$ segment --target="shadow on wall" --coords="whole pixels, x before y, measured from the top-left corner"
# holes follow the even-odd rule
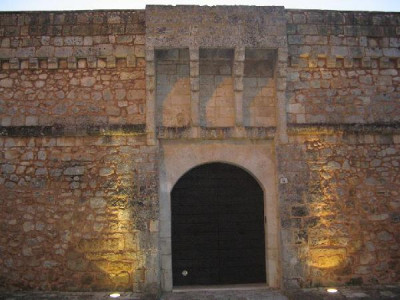
[[[233,49],[200,49],[199,76],[200,89],[199,93],[200,107],[200,122],[201,126],[214,127],[231,127],[235,125],[234,81],[232,74],[234,51]]]
[[[189,49],[160,49],[155,51],[156,61],[156,80],[157,124],[158,126],[173,127],[184,127],[190,125],[191,109],[191,91],[190,84],[189,61]]]
[[[167,95],[163,101],[162,112],[162,125],[168,127],[185,127],[190,125],[191,106],[190,99],[190,78],[179,78],[174,84],[172,88]]]

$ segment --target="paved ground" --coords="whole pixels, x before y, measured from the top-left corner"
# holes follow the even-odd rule
[[[186,300],[190,299],[197,300],[285,300],[289,299],[278,292],[265,289],[258,289],[256,290],[251,290],[215,291],[199,291],[178,292],[166,294],[161,297],[161,300]]]
[[[104,299],[110,300],[109,293],[97,292],[16,292],[12,293],[0,293],[0,300],[106,300]],[[133,293],[121,293],[121,297],[116,299],[123,300],[134,300],[141,299],[140,295]]]
[[[240,290],[225,290],[203,291],[183,291],[165,294],[161,296],[160,300],[400,300],[400,284],[396,286],[346,287],[338,288],[338,293],[334,294],[328,294],[325,288],[304,289],[282,293],[266,289]],[[46,292],[16,292],[12,293],[0,293],[0,300],[96,300],[111,299],[108,293],[82,293]],[[154,298],[143,297],[134,293],[121,293],[121,300],[128,300],[144,299],[149,300]]]
[[[400,285],[389,285],[385,286],[374,286],[352,287],[341,287],[337,288],[339,293],[334,294],[330,294],[326,292],[326,288],[301,289],[301,290],[287,292],[285,293],[290,300],[356,300],[360,299],[371,300],[400,300]]]

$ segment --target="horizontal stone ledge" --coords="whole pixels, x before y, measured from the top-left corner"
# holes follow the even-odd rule
[[[367,56],[363,57],[348,57],[350,56],[342,57],[331,56],[327,57],[319,57],[319,53],[314,55],[301,57],[296,55],[290,55],[290,66],[294,68],[309,69],[319,69],[323,68],[334,69],[358,69],[362,68],[369,69],[396,69],[400,68],[400,57],[388,57],[384,56],[376,57],[371,57]]]
[[[51,136],[55,137],[66,136],[104,136],[111,135],[115,136],[126,135],[133,135],[144,134],[146,128],[145,124],[112,125],[99,125],[77,126],[66,126],[57,124],[52,126],[0,126],[0,137],[30,137]]]
[[[391,123],[367,123],[363,124],[357,123],[344,123],[340,124],[324,123],[325,124],[317,123],[305,123],[301,124],[289,123],[288,126],[288,135],[305,134],[303,135],[312,134],[335,134],[339,133],[366,134],[400,134],[400,122],[393,122]]]
[[[238,139],[273,139],[276,131],[276,127],[206,127],[202,126],[198,127],[168,127],[160,126],[156,128],[157,132],[157,138],[162,139],[200,139],[211,140]]]
[[[110,55],[106,56],[93,56],[83,57],[79,56],[57,57],[49,57],[45,58],[41,57],[17,58],[16,57],[10,58],[4,58],[0,57],[0,70],[22,70],[29,69],[33,70],[40,69],[89,69],[130,68],[137,67],[137,59],[144,59],[144,54],[139,53],[140,56],[131,55],[121,56]]]

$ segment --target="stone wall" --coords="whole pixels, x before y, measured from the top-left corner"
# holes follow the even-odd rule
[[[143,124],[145,120],[145,108],[144,11],[133,11],[121,12],[108,12],[28,13],[2,13],[0,24],[2,31],[0,49],[1,72],[0,76],[1,106],[0,116],[2,126],[30,126],[58,124],[65,124],[75,126],[82,126],[90,124]]]
[[[399,93],[400,78],[398,72],[400,65],[400,40],[398,36],[400,32],[400,14],[391,13],[377,13],[355,12],[286,10],[289,57],[290,61],[288,72],[288,123],[379,123],[398,122],[400,114]]]
[[[126,136],[113,135],[89,137],[11,137],[0,139],[2,165],[0,182],[1,231],[10,233],[1,237],[1,289],[29,289],[52,290],[132,290],[133,285],[138,292],[144,287],[145,279],[154,276],[145,273],[156,271],[151,269],[151,258],[155,255],[157,222],[157,204],[155,178],[155,159],[156,149],[145,146],[145,138],[142,134]]]
[[[266,142],[270,148],[250,160],[240,151],[240,163],[243,167],[250,161],[259,168],[262,180],[268,181],[266,234],[267,248],[267,283],[274,286],[297,287],[324,285],[394,283],[400,281],[399,232],[400,205],[398,169],[400,161],[399,117],[400,75],[400,13],[386,13],[286,10],[282,7],[242,7],[148,6],[145,11],[109,11],[0,13],[0,228],[3,233],[0,238],[0,290],[129,290],[153,293],[172,289],[168,192],[172,187],[165,176],[173,172],[182,156],[177,145],[203,145],[188,155],[187,162],[223,161],[223,150],[236,162],[234,148],[245,143],[252,150],[257,143]],[[166,156],[158,144],[170,145],[167,150],[177,158],[164,170]],[[207,147],[218,144],[218,152]],[[260,160],[268,161],[267,165],[257,165]]]
[[[399,111],[399,76],[400,58],[398,33],[400,29],[400,14],[385,13],[286,10],[289,62],[287,77],[287,104],[289,143],[278,147],[279,175],[288,179],[288,183],[280,185],[280,197],[283,255],[283,275],[286,286],[311,286],[339,284],[371,284],[395,282],[399,280],[399,239],[396,233],[399,229],[398,165],[399,161],[398,133]]]
[[[313,286],[339,284],[377,284],[398,282],[400,274],[399,240],[400,220],[399,175],[398,168],[400,157],[399,135],[359,132],[333,131],[323,134],[317,134],[310,131],[303,131],[301,135],[295,133],[290,136],[290,142],[279,150],[280,161],[279,172],[288,178],[288,184],[280,184],[281,200],[281,216],[283,255],[283,265],[285,284],[289,286]]]
[[[49,290],[133,290],[137,292],[157,292],[157,254],[158,210],[157,187],[157,148],[146,145],[145,123],[144,11],[110,11],[103,12],[2,13],[0,19],[1,26],[0,71],[1,166],[0,189],[0,224],[2,232],[9,232],[0,238],[0,289]]]

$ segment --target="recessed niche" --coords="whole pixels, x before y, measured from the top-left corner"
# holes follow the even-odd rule
[[[276,51],[272,49],[245,49],[245,59],[243,83],[243,101],[244,123],[245,126],[259,127],[269,127],[277,125],[275,118],[276,112],[275,89],[274,69],[276,58]]]
[[[160,49],[155,51],[156,65],[156,106],[157,126],[172,127],[184,127],[190,125],[190,103],[191,95],[190,91],[189,60],[189,49]]]
[[[201,126],[214,127],[232,127],[235,123],[235,117],[234,94],[232,70],[234,54],[234,49],[200,49],[199,58],[200,56],[199,67],[199,80],[200,88],[199,92],[200,108],[200,122]]]

